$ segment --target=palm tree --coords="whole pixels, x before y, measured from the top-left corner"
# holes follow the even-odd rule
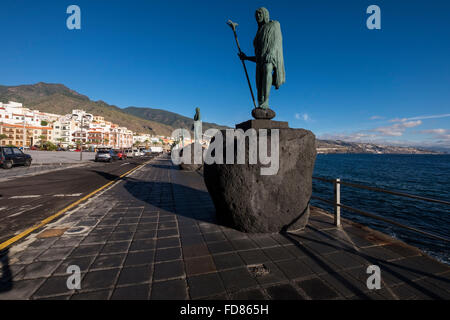
[[[58,138],[56,139],[58,142],[58,147],[61,148],[61,144],[64,140],[64,138]]]
[[[5,134],[0,134],[0,141],[7,138],[9,137]]]
[[[148,145],[149,141],[147,138],[144,142],[145,144],[145,148],[148,149]]]

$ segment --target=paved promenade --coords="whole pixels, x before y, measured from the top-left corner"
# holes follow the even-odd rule
[[[214,208],[199,173],[178,171],[171,163],[169,158],[158,158],[63,218],[11,248],[2,258],[2,270],[0,274],[0,299],[450,299],[450,267],[430,258],[414,248],[379,233],[344,220],[341,230],[333,227],[333,217],[316,208],[312,210],[309,226],[302,232],[286,234],[245,234],[217,224]],[[369,290],[366,285],[368,265],[378,265],[381,270],[381,290]],[[72,264],[81,268],[81,290],[68,290],[66,283],[68,276],[66,270]]]

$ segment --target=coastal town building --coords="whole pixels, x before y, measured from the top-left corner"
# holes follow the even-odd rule
[[[19,147],[29,147],[49,141],[63,148],[75,147],[81,144],[85,147],[99,148],[100,147],[108,147],[120,149],[133,147],[133,132],[127,128],[105,120],[104,117],[88,113],[83,110],[77,109],[73,110],[71,114],[61,115],[42,112],[24,107],[22,103],[10,101],[7,103],[0,103],[0,134],[5,134],[7,137],[1,140],[0,145],[15,145]]]

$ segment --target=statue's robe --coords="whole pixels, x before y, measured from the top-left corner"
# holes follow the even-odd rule
[[[274,68],[272,84],[278,89],[285,81],[285,73],[283,53],[281,28],[279,21],[271,20],[260,27],[258,30],[253,43],[254,44],[256,61],[257,64],[272,63]]]

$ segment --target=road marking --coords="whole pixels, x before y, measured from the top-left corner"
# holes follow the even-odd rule
[[[42,206],[42,204],[30,208],[30,205],[25,205],[20,208],[20,209],[24,209],[16,213],[10,215],[7,217],[12,217],[17,216],[27,211],[35,209]]]
[[[76,193],[74,194],[56,194],[52,196],[54,197],[77,197],[82,195],[82,193]]]
[[[26,195],[22,196],[13,196],[8,199],[19,199],[34,198],[40,197],[40,195]]]
[[[121,166],[126,165],[131,163],[124,163],[119,166]]]
[[[152,159],[126,172],[114,180],[107,183],[101,187],[93,191],[87,195],[64,208],[59,211],[53,215],[43,220],[39,223],[32,227],[24,231],[0,244],[0,251],[8,247],[14,243],[28,235],[34,231],[44,226],[55,219],[84,201],[88,199],[102,190],[121,180],[125,176],[130,174],[146,165],[150,163]]]

